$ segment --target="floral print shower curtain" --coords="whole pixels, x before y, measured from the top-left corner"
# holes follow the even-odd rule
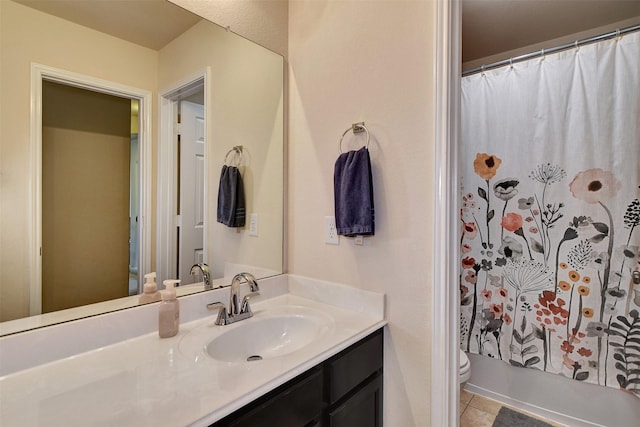
[[[462,78],[462,112],[460,246],[461,349],[500,360],[513,366],[536,369],[587,382],[614,387],[640,397],[640,276],[633,280],[640,263],[640,32]]]

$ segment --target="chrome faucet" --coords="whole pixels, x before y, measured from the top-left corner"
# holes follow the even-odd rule
[[[227,325],[253,316],[249,303],[250,298],[259,295],[259,287],[257,281],[254,276],[249,273],[239,273],[233,277],[230,287],[230,300],[228,310],[222,302],[215,302],[206,305],[209,310],[218,309],[218,314],[215,325]],[[250,291],[243,299],[239,305],[240,287],[240,283],[243,278],[249,286]]]
[[[204,290],[212,290],[213,288],[211,281],[211,276],[209,266],[205,263],[201,263],[199,264],[195,264],[191,267],[190,274],[195,275],[199,269],[203,277],[204,285]]]

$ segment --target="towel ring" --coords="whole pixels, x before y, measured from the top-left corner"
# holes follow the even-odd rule
[[[242,158],[243,146],[235,146],[227,152],[224,159],[224,163],[226,166],[228,159],[228,158],[231,153],[235,153],[237,156],[237,163],[233,166],[237,167],[240,165]]]
[[[354,123],[350,128],[345,131],[344,132],[341,137],[339,143],[339,151],[341,155],[342,153],[341,145],[343,140],[343,139],[348,132],[351,131],[355,134],[363,132],[366,132],[367,137],[366,148],[368,149],[369,144],[370,140],[370,136],[369,132],[365,126],[364,122],[360,122],[358,123]]]

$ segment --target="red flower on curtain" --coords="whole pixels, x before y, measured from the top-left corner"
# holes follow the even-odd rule
[[[465,269],[469,269],[473,267],[475,265],[476,261],[473,257],[466,257],[462,259],[462,267]]]
[[[508,231],[514,232],[522,227],[523,221],[522,216],[516,213],[509,213],[502,217],[501,226]]]

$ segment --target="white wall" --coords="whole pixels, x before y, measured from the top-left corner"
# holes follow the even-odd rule
[[[435,19],[435,1],[327,1],[292,1],[289,6],[289,171],[289,190],[288,256],[290,273],[340,282],[368,290],[383,292],[387,295],[386,317],[390,321],[385,347],[384,424],[390,426],[425,426],[429,424],[430,344],[430,306],[433,228],[432,205],[435,194],[433,175],[433,102]],[[333,167],[338,154],[338,141],[343,131],[357,121],[364,121],[371,134],[371,153],[375,188],[376,236],[365,239],[365,246],[355,246],[353,240],[342,238],[339,246],[325,245],[323,238],[324,216],[333,215]],[[357,143],[362,140],[347,136],[345,142]]]

